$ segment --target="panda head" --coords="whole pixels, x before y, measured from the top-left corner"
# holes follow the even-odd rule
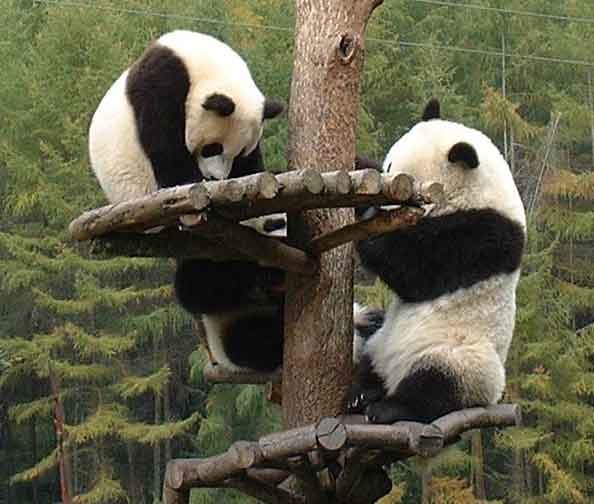
[[[185,145],[197,161],[203,176],[208,179],[222,180],[229,176],[235,157],[248,155],[257,147],[262,135],[264,121],[278,116],[285,108],[282,103],[266,98],[256,85],[244,60],[229,46],[211,36],[195,32],[180,30],[163,35],[158,42],[174,51],[184,64],[189,77],[189,88],[186,101],[185,120]]]
[[[426,106],[421,120],[392,146],[384,162],[383,171],[393,175],[405,173],[420,181],[440,182],[444,187],[445,203],[434,210],[434,215],[466,210],[491,208],[525,226],[525,212],[508,164],[492,141],[483,133],[458,123],[440,119],[440,106],[438,101],[433,99]]]

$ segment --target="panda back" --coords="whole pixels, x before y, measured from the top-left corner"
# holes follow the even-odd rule
[[[138,140],[135,117],[134,112],[126,96],[126,82],[129,71],[125,71],[111,87],[101,101],[92,119],[89,131],[89,155],[92,168],[104,192],[111,203],[118,203],[126,200],[143,196],[156,190],[157,186],[151,164]]]

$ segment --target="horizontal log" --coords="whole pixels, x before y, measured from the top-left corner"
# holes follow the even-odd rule
[[[401,207],[394,210],[384,211],[379,211],[374,217],[354,223],[316,237],[311,241],[308,247],[308,251],[314,255],[318,255],[324,252],[342,245],[349,242],[362,240],[376,235],[393,231],[408,226],[413,225],[423,216],[424,212],[422,209],[414,207]]]
[[[240,372],[226,368],[218,364],[207,363],[203,370],[203,376],[208,382],[215,383],[248,384],[264,384],[272,382],[275,383],[280,383],[281,377],[280,371],[273,373]]]
[[[262,173],[229,180],[204,182],[164,189],[141,198],[103,207],[86,212],[72,222],[69,228],[71,235],[78,240],[86,240],[115,231],[133,231],[173,225],[185,214],[199,214],[208,208],[233,221],[238,221],[273,213],[324,208],[351,207],[365,205],[419,204],[433,201],[439,194],[439,185],[416,184],[409,176],[401,174],[395,177],[372,170],[320,173],[316,170],[289,171],[278,175]]]
[[[158,233],[143,234],[129,233],[112,233],[104,238],[93,239],[91,250],[93,253],[139,257],[211,258],[218,261],[233,260],[243,260],[255,262],[263,266],[277,267],[284,270],[312,276],[317,270],[317,261],[299,249],[286,245],[283,240],[266,236],[249,227],[233,222],[226,221],[215,215],[202,214],[203,218],[193,226],[183,231],[168,229]]]
[[[446,442],[450,442],[456,440],[461,433],[470,430],[495,426],[502,427],[521,426],[521,410],[519,406],[514,404],[500,404],[483,408],[471,408],[454,412],[435,420],[432,424],[442,432]]]
[[[277,267],[290,272],[311,275],[318,270],[318,262],[301,250],[285,244],[283,240],[263,235],[250,227],[226,220],[210,213],[203,221],[189,229],[193,235],[204,236],[234,249],[240,253],[247,255],[254,261],[263,266]]]
[[[453,412],[428,424],[413,422],[398,422],[392,425],[367,424],[362,416],[346,416],[323,419],[316,424],[263,436],[258,442],[236,442],[224,454],[202,459],[179,459],[170,461],[167,467],[164,490],[167,504],[186,504],[184,490],[195,487],[229,486],[230,481],[239,481],[237,488],[245,484],[256,494],[261,492],[266,502],[293,502],[296,496],[273,486],[286,479],[292,468],[302,480],[308,479],[311,495],[317,492],[310,470],[325,471],[324,467],[318,466],[326,460],[337,460],[337,456],[343,467],[343,474],[338,477],[337,484],[341,495],[349,495],[357,479],[357,466],[365,467],[375,464],[384,464],[414,455],[432,456],[449,443],[456,441],[462,432],[476,428],[513,426],[520,422],[520,410],[516,405],[503,404],[481,408],[474,408]],[[383,477],[378,473],[378,482]]]
[[[241,478],[234,478],[224,482],[223,486],[229,488],[233,488],[262,502],[269,504],[306,504],[306,500],[302,497],[295,494],[287,490],[265,484],[256,480],[251,479],[247,477]]]
[[[111,256],[146,257],[175,258],[208,258],[219,261],[240,260],[251,261],[250,256],[219,242],[208,240],[205,236],[193,235],[188,232],[182,232],[175,229],[168,229],[156,234],[145,234],[129,232],[116,232],[96,238],[91,241],[91,252],[94,254]]]

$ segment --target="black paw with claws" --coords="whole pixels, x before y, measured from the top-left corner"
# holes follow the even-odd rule
[[[365,410],[365,414],[369,423],[380,424],[391,424],[398,421],[412,421],[419,420],[418,416],[413,412],[411,408],[397,401],[397,399],[388,397],[368,404]]]
[[[360,414],[364,413],[368,405],[380,400],[384,397],[384,391],[382,387],[378,386],[371,386],[359,383],[356,383],[352,385],[347,397],[347,412],[350,414]]]

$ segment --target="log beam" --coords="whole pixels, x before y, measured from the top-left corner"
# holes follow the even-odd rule
[[[456,441],[463,432],[478,428],[518,426],[521,419],[519,407],[509,403],[482,408],[474,408],[453,412],[428,424],[413,422],[400,422],[390,425],[367,424],[362,416],[346,416],[325,418],[314,424],[264,436],[255,442],[236,442],[224,454],[202,459],[175,459],[169,462],[165,476],[164,497],[166,504],[188,504],[189,488],[210,487],[227,487],[238,488],[263,501],[296,504],[305,502],[300,496],[277,487],[293,473],[307,484],[309,498],[320,499],[322,491],[314,474],[322,474],[329,464],[335,464],[337,459],[342,468],[336,482],[336,491],[347,503],[363,471],[370,469],[369,475],[373,474],[380,484],[383,476],[375,468],[414,455],[432,457],[445,446]]]
[[[139,232],[163,226],[177,226],[181,217],[188,214],[193,215],[192,221],[196,224],[201,222],[203,214],[208,210],[215,210],[217,214],[231,221],[238,221],[274,213],[329,208],[407,204],[417,205],[433,201],[440,196],[440,184],[421,184],[402,174],[394,177],[369,169],[352,172],[338,171],[322,173],[309,169],[273,175],[266,172],[229,180],[204,182],[160,190],[144,197],[117,204],[101,207],[84,213],[70,224],[69,230],[74,239],[81,241],[115,232]]]

